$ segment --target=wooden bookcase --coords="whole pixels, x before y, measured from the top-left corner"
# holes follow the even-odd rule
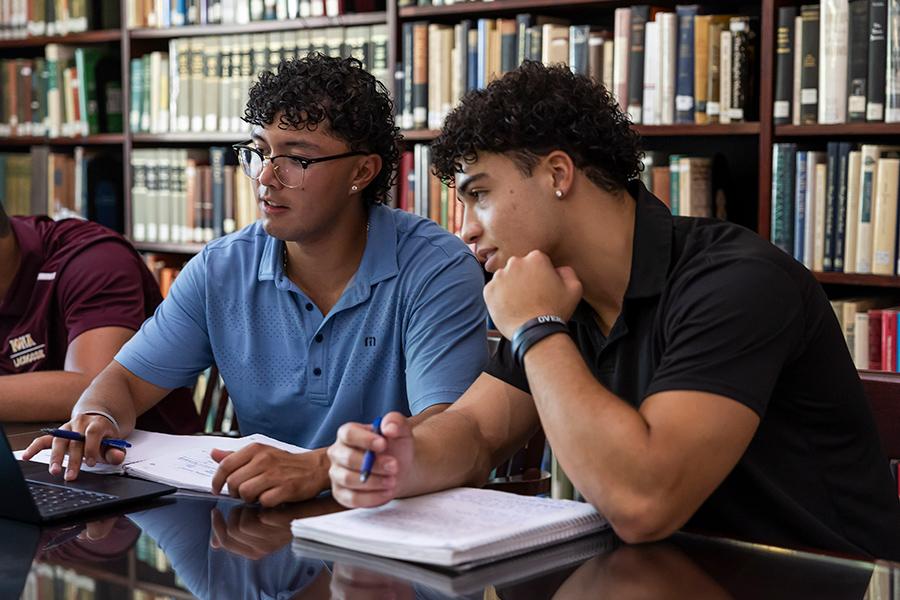
[[[760,18],[759,41],[760,71],[757,75],[758,87],[759,121],[737,124],[634,126],[644,139],[646,149],[674,150],[703,148],[716,151],[739,143],[744,170],[748,170],[746,196],[737,199],[746,218],[737,220],[751,226],[765,239],[770,235],[773,143],[781,141],[823,142],[834,139],[893,139],[900,135],[900,123],[855,123],[842,125],[774,126],[772,110],[775,74],[774,57],[777,9],[788,0],[726,1],[706,2],[716,11],[757,14]],[[70,45],[118,44],[122,69],[123,107],[130,107],[130,75],[128,66],[131,58],[162,47],[172,38],[232,34],[249,34],[305,28],[364,25],[386,23],[389,31],[388,65],[393,68],[402,49],[401,27],[404,22],[423,20],[450,23],[466,18],[511,16],[521,12],[565,16],[595,23],[600,17],[608,21],[614,9],[624,4],[617,0],[495,0],[491,2],[460,2],[447,6],[418,6],[398,8],[396,0],[387,0],[387,11],[282,21],[269,21],[240,25],[189,26],[158,29],[128,29],[124,2],[121,29],[95,31],[59,37],[39,37],[16,40],[0,40],[0,56],[36,55],[44,45],[54,42]],[[126,117],[123,134],[106,134],[77,138],[40,138],[28,137],[0,138],[0,150],[15,150],[39,143],[61,148],[78,145],[120,147],[123,156],[126,235],[130,234],[131,212],[131,157],[134,146],[199,146],[239,142],[240,134],[134,134]],[[817,278],[825,285],[856,286],[866,288],[900,288],[900,277],[829,273],[816,273]],[[136,246],[141,250],[190,255],[202,248],[197,244],[169,244],[141,243]],[[432,141],[438,132],[431,130],[405,131],[407,145]],[[671,10],[677,2],[668,1],[662,4]]]

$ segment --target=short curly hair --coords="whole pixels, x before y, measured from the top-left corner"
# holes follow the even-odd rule
[[[585,76],[573,74],[565,65],[549,66],[527,60],[520,67],[489,84],[486,88],[468,93],[446,119],[441,133],[431,146],[434,173],[446,183],[452,183],[456,174],[461,171],[464,163],[472,164],[481,152],[507,154],[525,175],[530,175],[540,158],[555,150],[563,150],[594,184],[609,192],[619,191],[640,172],[641,153],[639,135],[631,129],[629,120],[619,109],[611,94],[599,83]]]
[[[394,107],[388,91],[382,83],[364,69],[362,64],[358,59],[330,57],[318,52],[311,52],[306,57],[282,60],[275,71],[264,71],[249,90],[249,98],[242,120],[254,125],[264,126],[272,123],[278,117],[280,129],[305,128],[315,131],[321,123],[326,123],[330,133],[349,144],[350,149],[380,155],[383,164],[381,170],[362,193],[363,200],[371,204],[383,203],[394,183],[400,153],[399,148],[401,137],[394,121]]]

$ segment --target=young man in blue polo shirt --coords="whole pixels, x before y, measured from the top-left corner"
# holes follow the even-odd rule
[[[233,402],[242,434],[258,432],[307,448],[322,449],[297,456],[268,447],[253,447],[234,453],[214,452],[220,467],[212,483],[217,491],[227,482],[231,494],[267,505],[311,497],[328,487],[328,460],[323,448],[334,441],[337,428],[346,421],[370,421],[394,409],[419,421],[453,403],[479,374],[487,359],[482,270],[463,242],[430,221],[383,206],[400,153],[392,103],[385,89],[355,60],[314,55],[282,63],[276,73],[264,73],[251,89],[244,119],[253,124],[252,141],[236,147],[243,171],[257,183],[262,218],[258,223],[211,243],[187,264],[161,307],[79,400],[66,427],[86,433],[86,444],[53,440],[50,471],[59,474],[64,453],[70,455],[66,479],[75,478],[83,457],[89,465],[101,459],[98,442],[104,437],[123,437],[131,431],[135,418],[172,388],[189,383],[214,361],[218,366]],[[43,437],[30,446],[27,456],[52,443]],[[121,462],[122,453],[107,451],[104,461]]]

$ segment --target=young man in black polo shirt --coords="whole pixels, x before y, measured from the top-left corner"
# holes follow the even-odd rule
[[[772,544],[900,559],[900,507],[857,374],[825,294],[804,267],[750,231],[726,222],[674,216],[637,181],[640,141],[603,87],[564,69],[531,63],[468,96],[448,118],[433,150],[435,169],[446,180],[454,180],[466,211],[463,235],[495,276],[484,292],[493,320],[505,338],[489,368],[451,409],[411,430],[399,415],[388,415],[378,437],[366,425],[344,425],[330,453],[334,496],[348,506],[374,506],[392,498],[485,481],[492,467],[511,455],[542,425],[555,454],[574,484],[608,519],[619,536],[632,543],[659,539],[682,527]],[[364,449],[378,452],[373,475],[361,485],[359,471]]]

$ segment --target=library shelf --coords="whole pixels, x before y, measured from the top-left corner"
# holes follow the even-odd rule
[[[95,44],[120,41],[122,37],[122,31],[118,29],[107,29],[105,30],[96,30],[57,36],[31,36],[19,38],[0,40],[0,49],[15,48],[13,49],[40,48],[48,44],[55,43],[69,45],[76,45]]]
[[[692,124],[656,125],[633,125],[634,129],[643,137],[688,137],[711,136],[744,135],[758,135],[760,131],[760,122],[741,122],[743,123],[715,124],[708,124],[704,125]]]
[[[900,123],[864,122],[851,123],[824,125],[785,125],[775,126],[774,131],[775,137],[783,139],[801,137],[826,136],[873,136],[896,135],[900,134]]]
[[[120,133],[104,133],[95,135],[71,137],[22,136],[18,136],[0,137],[0,147],[41,145],[58,146],[101,145],[115,145],[122,144],[124,140],[124,135]]]
[[[738,135],[751,136],[760,134],[760,124],[756,122],[747,122],[745,123],[698,125],[690,124],[660,125],[633,125],[634,129],[643,137],[693,137]],[[440,130],[422,129],[404,130],[402,132],[405,141],[414,142],[430,142],[440,134]]]
[[[189,133],[133,134],[132,139],[133,143],[140,144],[148,143],[155,144],[163,143],[190,144],[220,144],[239,143],[248,141],[250,138],[250,133],[210,132],[203,132],[199,133]]]
[[[129,30],[128,37],[132,39],[166,39],[187,37],[238,34],[259,33],[331,27],[358,26],[386,23],[387,15],[385,11],[368,12],[342,15],[334,17],[314,17],[299,19],[285,20],[257,21],[246,24],[210,25],[197,25],[163,28],[146,28]]]
[[[401,7],[398,11],[399,20],[452,16],[464,17],[470,15],[489,13],[494,14],[529,11],[568,9],[593,6],[602,7],[614,7],[616,2],[608,0],[569,0],[562,2],[551,0],[498,0],[491,2],[462,2],[440,6],[421,6]]]
[[[199,253],[203,248],[205,244],[197,243],[172,243],[150,242],[132,242],[137,251],[162,253],[191,255]]]
[[[879,275],[835,272],[814,272],[813,274],[820,283],[829,284],[880,287],[893,287],[900,288],[900,276]]]

